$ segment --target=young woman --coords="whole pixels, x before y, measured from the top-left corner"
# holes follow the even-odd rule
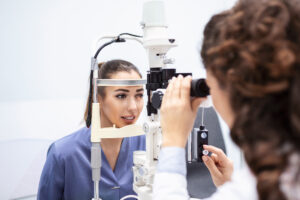
[[[243,150],[248,167],[242,172],[232,175],[232,164],[221,150],[208,146],[203,147],[213,153],[211,157],[204,156],[203,160],[210,171],[214,182],[218,187],[217,193],[207,199],[276,200],[300,200],[300,194],[300,97],[299,93],[300,89],[300,0],[240,0],[235,7],[212,18],[205,28],[203,46],[201,54],[207,71],[207,83],[210,89],[214,105],[217,110],[231,129],[231,135],[236,144]],[[190,100],[189,93],[191,78],[178,77],[171,82],[164,96],[161,111],[161,122],[163,133],[163,144],[154,185],[154,199],[171,199],[184,200],[189,199],[186,188],[186,172],[184,147],[193,124],[198,106],[202,99]]]
[[[43,200],[58,200],[62,199],[67,200],[91,200],[93,197],[94,184],[93,186],[90,162],[91,151],[90,153],[91,144],[90,140],[91,130],[89,127],[85,127],[55,142],[49,147],[47,158],[40,180],[38,195],[38,199]],[[145,136],[138,136],[137,137],[110,139],[101,139],[102,158],[101,177],[99,187],[100,197],[104,200],[118,200],[127,195],[135,194],[132,188],[133,178],[132,168],[133,162],[133,152],[137,150],[145,150]],[[98,87],[98,99],[100,104],[101,124],[102,127],[111,127],[115,124],[118,128],[135,123],[139,116],[143,108],[143,94],[144,90],[142,86],[108,86],[106,87]],[[141,75],[137,68],[132,64],[123,60],[111,60],[99,66],[98,77],[101,79],[141,79]],[[89,101],[88,102],[84,120],[88,120],[87,112]]]

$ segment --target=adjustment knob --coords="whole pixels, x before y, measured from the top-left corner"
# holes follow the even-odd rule
[[[171,58],[167,58],[163,60],[163,63],[166,64],[174,64],[175,63],[175,59]]]
[[[161,105],[163,96],[164,95],[163,92],[159,91],[155,91],[157,92],[153,92],[152,97],[152,105],[155,109],[159,109]]]

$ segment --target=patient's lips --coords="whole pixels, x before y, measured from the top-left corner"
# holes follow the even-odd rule
[[[127,115],[125,116],[121,116],[122,120],[127,124],[131,124],[135,122],[135,118],[137,118],[133,115]]]

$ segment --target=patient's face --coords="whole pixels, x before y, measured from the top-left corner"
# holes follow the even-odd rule
[[[208,70],[207,73],[207,78],[206,80],[208,85],[210,89],[210,93],[212,98],[213,104],[216,110],[227,124],[230,128],[232,127],[234,118],[234,114],[231,108],[229,98],[229,94],[225,89],[221,89],[217,80],[213,74]]]
[[[105,97],[103,98],[100,97],[101,121],[102,127],[112,127],[114,123],[118,128],[135,123],[137,120],[143,108],[143,95],[144,91],[143,86],[106,86],[105,89]],[[109,78],[114,79],[141,79],[138,73],[133,70],[129,72],[123,71],[125,72],[118,72],[114,74]]]

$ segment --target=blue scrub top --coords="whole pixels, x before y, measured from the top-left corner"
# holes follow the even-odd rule
[[[44,166],[40,180],[38,192],[38,200],[91,200],[93,196],[94,185],[93,184],[90,163],[91,152],[90,150],[91,146],[90,137],[91,131],[87,128],[83,128],[74,133],[54,142],[49,148],[46,162]],[[132,167],[133,165],[133,152],[137,150],[145,150],[145,136],[137,136],[123,139],[114,172],[111,168],[103,152],[101,152],[102,156],[101,178],[100,180],[99,189],[100,197],[104,200],[118,200],[127,195],[135,194],[132,187],[133,179]]]

